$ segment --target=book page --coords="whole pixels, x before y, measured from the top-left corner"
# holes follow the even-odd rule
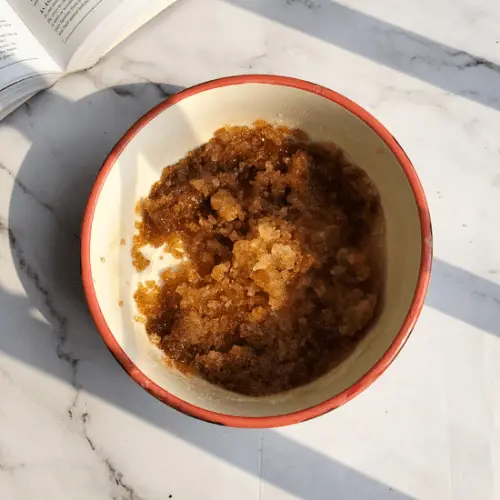
[[[51,75],[62,72],[60,68],[48,54],[21,20],[6,0],[0,0],[0,97],[3,91],[16,84],[31,78],[43,75]],[[1,103],[5,105],[10,103]]]
[[[59,65],[65,70],[69,60],[78,47],[101,20],[121,4],[121,0],[9,0],[11,5],[43,46]]]
[[[74,53],[68,65],[68,71],[77,71],[94,65],[100,58],[130,35],[172,4],[176,0],[148,0],[144,2],[139,2],[136,0],[122,0],[119,5],[118,10],[114,11],[98,25]]]
[[[158,3],[169,5],[173,0],[135,0],[131,1],[123,0],[9,0],[9,2],[47,51],[61,67],[67,70],[72,57],[85,41],[91,36],[98,26],[107,31],[108,36],[120,36],[116,28],[122,23],[131,21],[137,14],[138,8],[142,13],[154,10]],[[87,64],[93,64],[94,60]]]

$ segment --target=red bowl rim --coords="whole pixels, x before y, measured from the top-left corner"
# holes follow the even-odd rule
[[[235,427],[256,428],[267,428],[288,425],[308,420],[326,413],[344,404],[370,386],[390,365],[406,342],[422,309],[429,282],[432,260],[432,233],[429,209],[423,189],[413,165],[397,141],[384,126],[363,108],[341,94],[316,84],[291,77],[268,75],[241,75],[222,78],[203,83],[184,90],[170,97],[152,109],[133,125],[111,151],[97,177],[93,187],[85,210],[82,228],[81,252],[82,277],[84,290],[91,314],[101,335],[112,354],[134,380],[142,387],[159,400],[184,413],[199,419],[218,424]],[[339,394],[311,407],[298,411],[282,415],[263,417],[234,416],[207,410],[182,400],[159,386],[138,369],[117,342],[106,322],[97,300],[92,278],[90,256],[91,233],[95,210],[100,193],[108,175],[120,155],[134,136],[154,118],[168,108],[183,100],[199,93],[221,87],[248,83],[257,84],[270,84],[295,88],[316,94],[340,105],[361,119],[374,130],[390,149],[399,162],[413,191],[418,210],[422,239],[420,268],[415,292],[409,311],[398,334],[386,352],[370,370],[351,386]]]

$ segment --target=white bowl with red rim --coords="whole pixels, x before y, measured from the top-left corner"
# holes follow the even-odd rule
[[[105,162],[94,184],[85,213],[82,232],[82,274],[85,293],[94,320],[106,344],[118,361],[135,381],[159,400],[193,417],[228,426],[256,428],[282,426],[307,420],[339,407],[364,390],[385,371],[406,342],[422,308],[430,276],[432,256],[432,235],[429,211],[422,187],[412,164],[394,137],[370,114],[358,105],[336,92],[312,83],[287,77],[264,75],[242,75],[215,80],[184,90],[158,105],[137,122],[117,144]],[[131,264],[130,247],[134,230],[136,201],[145,196],[165,166],[175,163],[189,151],[208,141],[216,129],[228,125],[250,125],[258,119],[302,129],[314,140],[335,142],[346,152],[353,162],[365,170],[379,189],[386,222],[386,253],[387,257],[384,304],[378,318],[350,356],[339,366],[312,383],[281,394],[257,398],[239,395],[215,386],[195,376],[182,374],[166,363],[160,350],[148,340],[143,324],[137,321],[133,294],[139,280],[158,277],[158,268],[172,263],[155,261],[148,271],[148,276],[137,273]]]

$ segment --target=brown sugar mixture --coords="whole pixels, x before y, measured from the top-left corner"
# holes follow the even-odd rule
[[[210,141],[191,152],[176,164],[164,169],[160,180],[152,186],[150,195],[140,203],[141,218],[132,253],[136,269],[141,270],[150,264],[139,249],[147,243],[157,247],[166,244],[168,252],[185,260],[177,267],[163,272],[161,286],[152,281],[141,284],[134,296],[149,336],[177,366],[232,391],[257,396],[280,392],[310,382],[342,361],[360,339],[373,317],[381,297],[383,265],[375,235],[381,235],[383,216],[377,191],[367,176],[334,145],[313,143],[303,132],[259,121],[252,127],[229,127],[218,130]]]

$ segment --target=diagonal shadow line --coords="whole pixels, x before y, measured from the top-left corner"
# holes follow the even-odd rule
[[[458,319],[477,328],[494,335],[500,336],[500,285],[439,259],[435,258],[433,262],[432,276],[426,301],[426,305]],[[500,269],[494,268],[487,271],[491,277],[500,275]]]
[[[263,480],[299,498],[319,500],[335,497],[344,499],[407,500],[411,497],[276,431],[265,431],[262,435],[273,447],[273,459],[262,458],[265,470],[257,471],[251,455],[256,451],[255,431],[227,429],[197,421],[169,409],[132,382],[110,355],[95,328],[85,306],[81,287],[78,237],[82,213],[96,174],[110,149],[131,124],[153,105],[179,89],[168,84],[150,83],[124,85],[99,91],[76,102],[69,102],[59,95],[49,92],[38,95],[17,112],[17,120],[10,123],[33,144],[16,175],[3,171],[15,181],[9,211],[9,221],[0,221],[0,237],[8,239],[14,265],[27,296],[15,295],[0,286],[0,317],[2,321],[0,352],[61,380],[75,389],[75,400],[68,410],[68,419],[80,419],[81,432],[93,453],[100,453],[98,445],[90,439],[86,424],[91,415],[78,414],[77,396],[83,391],[111,404],[258,478]],[[44,186],[50,178],[52,200],[44,199]],[[42,313],[48,324],[30,314],[34,306]],[[57,150],[53,150],[51,133],[65,146]],[[122,119],[118,122],[114,117],[118,108]],[[79,116],[79,127],[74,126],[74,116]],[[315,477],[312,489],[311,475]]]
[[[282,0],[224,0],[229,4],[241,8],[285,25],[393,69],[419,79],[450,93],[458,95],[500,111],[500,65],[496,63],[462,50],[435,41],[330,0],[304,0],[295,2]]]

